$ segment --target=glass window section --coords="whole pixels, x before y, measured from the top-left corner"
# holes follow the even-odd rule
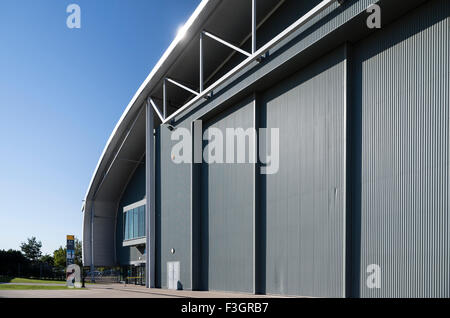
[[[145,218],[146,220],[145,211],[145,205],[132,209],[124,212],[123,221],[123,226],[124,230],[123,234],[124,240],[132,240],[145,237]]]
[[[129,239],[132,239],[133,235],[133,221],[132,223],[133,217],[132,219],[133,215],[133,211],[131,210],[129,211],[128,212],[128,219],[129,235]]]
[[[133,217],[134,227],[134,234],[133,238],[138,238],[139,236],[139,218],[138,209],[134,209]]]
[[[139,235],[140,237],[144,237],[145,235],[145,206],[141,206],[139,209]]]
[[[130,225],[130,239],[133,239],[134,237],[134,210],[131,210],[129,211],[130,215],[130,221],[129,219]]]
[[[141,209],[140,207],[136,209],[137,213],[138,225],[137,236],[138,238],[141,237]]]
[[[129,238],[128,224],[127,219],[128,213],[125,212],[124,215],[123,219],[124,227],[124,240],[128,240]]]
[[[141,228],[140,233],[141,237],[144,237],[145,235],[145,207],[142,206],[141,209],[141,225],[140,230]]]
[[[142,208],[141,212],[140,221],[141,222],[140,231],[141,237],[144,237],[145,235],[145,208]]]

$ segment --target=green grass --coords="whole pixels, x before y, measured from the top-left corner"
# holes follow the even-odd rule
[[[65,281],[61,281],[43,280],[35,279],[17,278],[13,278],[11,279],[2,279],[1,282],[14,283],[28,283],[47,284],[66,284],[66,282]]]
[[[35,285],[10,285],[0,284],[0,290],[65,290],[69,289],[68,287],[64,286],[55,286]]]

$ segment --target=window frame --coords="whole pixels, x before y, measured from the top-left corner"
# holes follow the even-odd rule
[[[140,214],[140,210],[143,215],[142,219],[145,223],[145,214],[146,199],[144,199],[124,207],[123,210],[123,241],[125,242],[142,239],[146,237],[145,232],[145,224],[144,225],[144,230],[141,237],[140,228],[141,228],[140,223],[141,219]],[[137,228],[134,227],[137,219]]]

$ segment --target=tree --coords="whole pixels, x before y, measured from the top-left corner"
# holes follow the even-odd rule
[[[67,253],[67,249],[60,246],[59,249],[55,250],[53,255],[54,265],[55,267],[64,268],[68,265],[66,263]],[[75,264],[80,265],[78,266],[82,267],[82,242],[76,238],[75,243]]]
[[[11,249],[7,251],[5,250],[0,250],[0,275],[4,275],[12,277],[16,276],[18,277],[22,275],[27,273],[29,260],[25,258],[25,256],[19,251],[11,250]]]
[[[41,241],[37,241],[36,237],[31,237],[33,238],[28,238],[26,243],[24,242],[21,243],[21,249],[26,258],[32,262],[35,262],[39,260],[42,255],[41,249],[42,245]]]
[[[47,255],[43,255],[40,259],[40,262],[46,264],[50,266],[53,266],[54,264],[54,259],[52,255],[46,254]]]
[[[54,261],[54,266],[58,268],[65,268],[66,266],[66,248],[64,248],[61,246],[60,248],[54,251],[53,259]]]
[[[83,266],[82,261],[82,243],[80,240],[76,239],[75,242],[75,264],[79,265],[81,267]]]

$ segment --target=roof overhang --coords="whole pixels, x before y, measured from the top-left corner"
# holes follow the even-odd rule
[[[94,200],[97,189],[101,182],[101,180],[104,176],[104,171],[110,162],[110,158],[117,149],[118,145],[131,122],[137,115],[146,98],[150,93],[152,87],[161,79],[183,50],[185,42],[194,36],[193,30],[197,29],[202,25],[209,15],[217,6],[221,0],[202,0],[202,1],[191,16],[168,48],[139,88],[127,106],[111,134],[100,157],[89,185],[82,208],[83,212],[87,201]]]
[[[86,210],[86,203],[98,199],[99,187],[104,186],[106,175],[110,173],[125,137],[130,133],[133,123],[141,112],[148,97],[152,97],[157,104],[162,104],[162,84],[165,78],[172,78],[197,91],[199,90],[199,44],[198,39],[203,29],[218,35],[239,46],[246,40],[251,33],[251,2],[239,0],[203,0],[188,20],[155,66],[134,95],[115,127],[108,140],[98,162],[86,193],[82,210]],[[205,74],[205,83],[216,80],[215,76],[217,72],[231,56],[239,61],[243,60],[246,56],[234,56],[233,50],[211,40],[204,43],[205,51],[204,60]],[[168,85],[167,92],[169,97],[168,104],[168,114],[175,112],[180,106],[196,96],[173,85]],[[286,0],[267,0],[258,3],[257,22],[261,23]],[[157,125],[161,122],[156,117]]]

